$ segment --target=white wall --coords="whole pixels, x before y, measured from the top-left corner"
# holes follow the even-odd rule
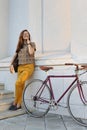
[[[10,0],[10,12],[9,10],[10,17],[9,26],[10,24],[9,40],[9,51],[10,55],[13,55],[15,51],[16,46],[18,41],[18,39],[20,32],[24,29],[28,29],[31,35],[32,40],[36,42],[37,44],[37,50],[41,52],[41,0],[36,0],[38,1],[32,0],[16,0],[14,1]]]
[[[69,46],[71,35],[71,31],[70,14],[70,0],[44,0],[43,3],[43,43],[44,43],[43,45],[44,51],[56,51],[67,50],[67,49]]]
[[[9,26],[10,24],[9,41],[9,51],[11,55],[14,53],[16,45],[17,45],[18,37],[21,30],[26,28],[30,31],[32,38],[32,40],[36,42],[37,50],[37,52],[41,52],[39,53],[45,52],[49,52],[67,50],[67,48],[69,48],[70,39],[71,35],[70,18],[70,1],[68,0],[43,0],[45,1],[41,0],[16,0],[14,1],[10,0],[10,9],[9,13],[10,15],[10,19]]]
[[[29,0],[29,6],[28,10],[29,14],[29,18],[28,16],[29,20],[28,27],[31,33],[32,39],[35,43],[36,41],[36,47],[38,52],[42,52],[42,41],[43,43],[42,38],[42,25],[43,27],[42,22],[42,0]]]
[[[19,34],[22,30],[28,28],[29,21],[28,12],[29,4],[29,0],[9,0],[9,17],[10,15],[9,20],[9,53],[10,55],[14,54],[17,44],[18,40]]]
[[[69,46],[71,33],[70,20],[70,4],[69,0],[43,0],[45,1],[40,0],[34,1],[36,0],[29,0],[29,27],[31,31],[33,36],[31,37],[36,41],[37,45],[37,50],[39,50],[41,52],[51,52],[61,50],[66,50]]]
[[[71,0],[71,23],[72,31],[71,46],[71,52],[73,57],[79,62],[86,62],[87,64],[87,12],[86,14],[87,10],[87,0]]]
[[[87,9],[87,0],[37,0],[5,0],[0,0],[0,37],[1,35],[0,42],[0,58],[2,58],[9,55],[13,55],[14,52],[18,41],[18,37],[21,30],[26,28],[30,31],[32,38],[32,40],[36,42],[37,50],[39,53],[46,52],[60,51],[69,49],[69,45],[71,42],[71,50],[72,56],[76,58],[77,60],[78,61],[83,62],[87,62],[87,57],[86,59],[87,51],[87,13],[86,15]],[[8,42],[8,38],[9,36],[9,40]]]
[[[0,59],[6,57],[8,52],[8,41],[9,31],[8,33],[9,28],[8,24],[9,20],[8,22],[8,16],[9,4],[9,0],[0,0]]]

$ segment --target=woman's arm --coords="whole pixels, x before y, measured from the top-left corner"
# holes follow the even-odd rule
[[[28,50],[30,55],[34,54],[34,46],[33,48],[31,44],[28,44]]]
[[[27,41],[28,49],[30,55],[33,55],[36,50],[35,44],[30,42],[31,41]]]
[[[10,66],[10,72],[13,73],[14,73],[13,60],[14,62],[14,60],[17,55],[17,54],[16,52],[12,59]]]

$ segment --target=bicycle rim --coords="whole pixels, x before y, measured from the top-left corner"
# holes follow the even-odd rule
[[[81,96],[83,100],[83,102],[81,99],[79,94],[78,87],[75,85],[70,91],[69,95],[68,96],[67,103],[69,112],[73,119],[78,123],[83,126],[86,126],[87,128],[87,102],[86,103],[81,93]],[[86,100],[87,101],[87,81],[85,81],[81,83],[81,88],[82,86],[83,93]]]
[[[45,115],[49,111],[50,107],[50,103],[51,97],[50,90],[48,86],[49,85],[43,84],[43,81],[38,79],[35,80],[35,79],[25,87],[23,95],[23,103],[26,110],[28,114],[30,114],[35,117],[41,117]],[[42,87],[40,90],[41,85]]]

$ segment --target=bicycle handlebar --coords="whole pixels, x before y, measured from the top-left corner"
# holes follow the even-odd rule
[[[71,65],[72,67],[72,65],[76,66],[76,70],[83,70],[83,69],[87,70],[87,64],[81,64],[69,63],[65,63],[65,65]]]
[[[65,65],[70,66],[68,65],[72,66],[75,66],[76,67],[76,71],[81,70],[87,70],[87,64],[82,64],[70,63],[64,63],[66,64],[60,64],[59,66],[63,65],[63,66]],[[47,71],[51,69],[53,69],[53,67],[48,67],[50,66],[42,65],[44,66],[39,66],[41,70]]]

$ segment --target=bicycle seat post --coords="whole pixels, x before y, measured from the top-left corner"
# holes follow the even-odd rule
[[[47,77],[49,74],[47,70],[46,73]]]

